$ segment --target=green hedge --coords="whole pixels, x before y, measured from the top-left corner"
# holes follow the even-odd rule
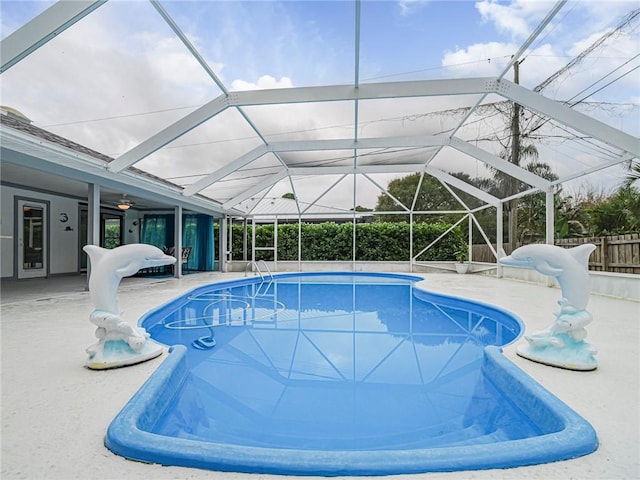
[[[378,223],[356,224],[356,261],[409,261],[410,225],[405,222],[380,222]],[[353,256],[353,224],[327,222],[319,224],[301,223],[301,232],[302,236],[301,257],[302,261],[351,261]],[[453,260],[456,251],[466,248],[466,244],[459,229],[455,228],[420,257],[421,261]],[[298,261],[298,224],[280,224],[278,228],[278,261]],[[415,255],[450,228],[450,224],[438,223],[414,223],[413,230],[414,244],[413,251]],[[256,226],[256,246],[261,247],[273,247],[274,225]],[[242,258],[242,225],[233,225],[233,259]],[[273,251],[256,250],[256,260],[274,260]],[[247,248],[249,258],[251,250],[251,225],[247,234],[249,244]]]

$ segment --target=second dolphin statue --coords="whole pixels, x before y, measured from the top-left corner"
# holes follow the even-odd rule
[[[91,270],[89,281],[89,290],[95,309],[90,316],[90,321],[98,327],[95,333],[99,342],[87,348],[88,358],[86,366],[93,369],[107,369],[141,362],[158,356],[163,350],[157,345],[152,345],[147,341],[149,336],[143,329],[133,326],[123,319],[118,308],[117,295],[118,286],[123,277],[133,275],[141,269],[172,264],[176,259],[163,253],[160,249],[151,245],[141,244],[128,244],[110,250],[89,244],[82,249],[89,255]]]
[[[545,275],[555,277],[561,289],[562,297],[558,302],[561,312],[555,313],[556,321],[544,330],[525,336],[528,345],[518,347],[517,353],[526,358],[559,367],[577,370],[593,370],[598,366],[595,358],[596,348],[584,341],[587,335],[585,327],[592,321],[592,316],[586,309],[590,294],[590,280],[588,268],[589,257],[596,247],[590,243],[569,249],[545,244],[534,244],[518,248],[510,255],[499,260],[502,265],[532,268]]]

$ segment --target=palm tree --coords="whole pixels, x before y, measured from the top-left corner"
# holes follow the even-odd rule
[[[546,164],[538,162],[538,151],[534,144],[525,144],[521,143],[519,146],[519,152],[515,155],[508,146],[504,146],[504,149],[499,156],[502,158],[520,166],[523,160],[529,159],[526,165],[536,166],[536,170],[544,170],[540,167],[543,166],[550,171],[550,167]],[[521,191],[524,187],[524,183],[516,178],[501,171],[494,167],[490,167],[493,173],[497,194],[501,198],[505,198],[513,195]],[[511,199],[504,205],[508,220],[508,242],[512,249],[516,247],[518,216],[518,209],[519,199]]]
[[[627,187],[636,184],[636,182],[640,183],[640,160],[636,159],[630,161],[627,166],[628,173],[626,175],[624,181],[623,186]]]

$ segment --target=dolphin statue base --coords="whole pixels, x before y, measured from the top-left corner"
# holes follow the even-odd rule
[[[147,341],[139,351],[132,350],[126,342],[122,340],[110,340],[103,343],[99,342],[87,348],[88,358],[85,363],[86,368],[96,370],[101,370],[115,368],[132,365],[150,360],[159,356],[163,353],[164,348],[151,340]]]
[[[163,354],[163,347],[149,339],[149,335],[143,328],[132,326],[122,318],[117,305],[117,289],[122,278],[134,274],[143,268],[174,264],[177,258],[166,255],[156,247],[144,244],[128,244],[110,250],[87,244],[83,249],[89,256],[91,271],[89,282],[89,290],[95,309],[90,315],[90,322],[97,326],[95,334],[99,341],[86,349],[88,357],[84,365],[91,369],[100,370],[128,366],[146,361]]]
[[[520,356],[529,360],[539,363],[571,370],[584,371],[589,371],[597,369],[597,361],[594,355],[597,353],[597,349],[592,345],[583,341],[575,341],[570,335],[564,334],[559,334],[548,339],[549,343],[547,345],[533,344],[531,343],[520,345],[516,348],[516,353]],[[561,343],[560,347],[555,345],[556,342]]]
[[[106,312],[95,310],[90,316],[90,321],[98,326],[95,333],[99,341],[86,349],[88,356],[85,366],[91,369],[104,369],[115,368],[143,362],[154,358],[162,354],[163,347],[149,339],[149,335],[143,328],[134,327],[119,316]]]
[[[546,329],[525,336],[526,344],[519,345],[516,350],[517,354],[532,361],[548,365],[572,370],[585,371],[595,370],[597,366],[596,354],[597,350],[594,346],[584,341],[587,335],[585,326],[592,322],[592,316],[586,309],[590,293],[590,281],[588,269],[588,260],[591,253],[596,247],[591,244],[586,244],[570,249],[544,244],[522,246],[510,255],[499,260],[502,265],[532,268],[545,275],[556,277],[563,295],[559,303],[561,312],[555,313],[556,321]]]

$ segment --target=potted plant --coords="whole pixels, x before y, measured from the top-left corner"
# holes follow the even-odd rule
[[[455,255],[456,261],[455,265],[456,271],[460,274],[467,273],[469,267],[469,263],[467,263],[468,257],[468,252],[465,248],[456,252]]]

